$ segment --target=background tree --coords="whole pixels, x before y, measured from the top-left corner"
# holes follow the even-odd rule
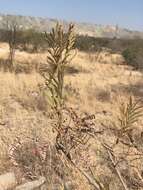
[[[9,53],[8,62],[10,69],[13,69],[14,65],[14,59],[16,47],[17,40],[16,42],[18,28],[18,24],[16,20],[11,20],[8,15],[5,19],[4,23],[3,23],[5,31],[5,37],[8,43],[9,47]]]

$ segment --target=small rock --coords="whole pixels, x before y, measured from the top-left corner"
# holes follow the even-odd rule
[[[5,173],[7,174],[0,175],[0,190],[6,190],[11,189],[15,187],[17,183],[15,175],[13,172],[9,172],[11,173]]]
[[[34,190],[34,189],[39,187],[44,184],[46,180],[45,177],[41,177],[39,180],[31,181],[33,182],[28,182],[15,188],[15,190]]]

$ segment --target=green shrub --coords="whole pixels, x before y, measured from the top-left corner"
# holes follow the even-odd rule
[[[127,63],[127,64],[132,66],[136,69],[143,69],[143,48],[137,47],[130,47],[126,49],[122,52],[122,54],[125,59]]]

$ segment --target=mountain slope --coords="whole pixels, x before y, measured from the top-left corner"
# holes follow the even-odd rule
[[[76,30],[77,34],[84,35],[92,36],[97,37],[102,37],[115,38],[113,37],[122,38],[143,38],[143,32],[135,31],[127,30],[129,29],[119,28],[118,26],[114,26],[108,25],[107,26],[94,24],[86,23],[76,23],[75,21]],[[0,14],[0,28],[2,28],[4,27],[3,22],[4,24],[7,20],[16,21],[21,28],[26,29],[33,28],[38,31],[45,31],[49,32],[52,27],[56,24],[58,20],[54,19],[37,17],[26,16],[14,15],[8,15]],[[66,28],[69,22],[60,20],[60,24],[61,22]]]

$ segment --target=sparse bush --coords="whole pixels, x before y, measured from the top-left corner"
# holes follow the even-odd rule
[[[102,50],[101,49],[101,48],[106,47],[108,47],[108,45],[111,40],[112,39],[104,38],[98,38],[87,36],[77,36],[76,39],[75,43],[75,47],[82,51],[90,52],[94,52]]]
[[[12,162],[14,166],[18,167],[25,178],[30,179],[36,179],[40,176],[45,176],[47,180],[46,183],[48,187],[55,184],[59,184],[67,178],[70,173],[69,169],[67,170],[60,156],[57,152],[55,148],[51,143],[47,141],[45,142],[41,140],[35,139],[29,139],[29,141],[21,142],[18,143],[11,146],[11,150],[9,155]]]
[[[29,30],[19,31],[18,30],[17,39],[17,48],[18,48],[23,51],[28,51],[26,52],[32,53],[39,52],[42,48],[42,50],[46,49],[46,45],[48,44],[45,43],[44,34],[36,31],[33,29],[27,29]]]
[[[72,66],[67,66],[65,69],[65,74],[78,74],[80,71],[76,68]]]
[[[127,63],[127,64],[132,66],[136,69],[143,69],[143,48],[135,47],[130,47],[126,49],[125,49],[122,54],[125,59]]]
[[[98,100],[102,102],[110,102],[111,98],[111,94],[109,90],[107,89],[100,89],[96,88],[95,90],[95,94],[97,99]]]
[[[64,93],[64,95],[66,100],[67,100],[69,96],[73,96],[77,98],[81,97],[80,96],[79,93],[79,89],[76,89],[72,87],[71,83],[70,83],[64,86],[65,95]]]

